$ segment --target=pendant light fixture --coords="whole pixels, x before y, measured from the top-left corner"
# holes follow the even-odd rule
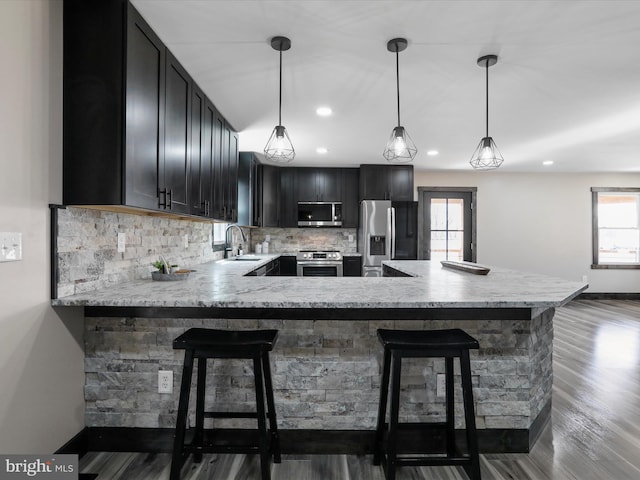
[[[495,55],[487,55],[478,58],[477,62],[478,66],[485,68],[486,74],[486,134],[481,140],[473,154],[470,163],[474,169],[483,170],[489,170],[498,168],[502,164],[504,160],[493,139],[489,135],[488,122],[489,124],[489,103],[488,96],[489,88],[488,71],[489,67],[496,64],[498,57]]]
[[[290,49],[291,45],[291,41],[286,37],[280,36],[276,36],[271,39],[271,45],[273,49],[280,52],[279,71],[279,113],[278,124],[274,129],[265,147],[264,152],[267,160],[273,161],[279,163],[290,163],[295,157],[295,151],[287,132],[281,121],[282,89],[282,52]]]
[[[417,152],[417,148],[408,134],[405,128],[401,126],[400,117],[399,71],[399,53],[407,48],[407,40],[403,38],[396,38],[391,40],[387,44],[387,50],[396,54],[397,106],[398,124],[393,130],[383,153],[384,158],[391,163],[407,163],[412,161]]]

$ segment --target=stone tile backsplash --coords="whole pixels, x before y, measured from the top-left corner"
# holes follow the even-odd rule
[[[222,257],[223,252],[214,252],[212,246],[212,223],[117,212],[112,212],[72,207],[58,210],[58,236],[57,240],[59,276],[58,281],[58,296],[62,297],[78,293],[102,288],[119,283],[136,279],[151,278],[152,264],[162,254],[168,262],[185,267],[193,266]],[[117,252],[117,233],[124,233],[126,237],[126,248],[124,253]],[[188,248],[183,247],[185,234],[188,238]]]
[[[291,253],[306,249],[324,249],[326,248],[340,250],[344,253],[353,253],[357,252],[357,230],[353,228],[259,228],[255,229],[251,229],[251,251],[255,252],[255,244],[262,243],[268,234],[270,236],[269,245],[269,249],[270,253]]]
[[[184,267],[188,267],[223,258],[224,251],[214,251],[212,244],[212,223],[206,222],[73,207],[58,210],[58,298],[106,287],[131,280],[151,278],[152,264],[162,254],[168,262]],[[331,248],[347,253],[357,252],[356,229],[314,228],[242,228],[250,243],[250,252],[255,252],[255,245],[270,236],[270,253],[296,252],[302,249],[314,249]],[[124,233],[126,237],[126,248],[124,253],[117,252],[117,233]],[[237,229],[232,229],[232,236],[235,248],[243,243]],[[188,238],[188,248],[183,247],[185,234]]]

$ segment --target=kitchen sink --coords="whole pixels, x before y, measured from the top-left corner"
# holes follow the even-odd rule
[[[256,256],[244,255],[242,256],[237,256],[227,260],[244,261],[257,261],[261,260],[261,258]]]

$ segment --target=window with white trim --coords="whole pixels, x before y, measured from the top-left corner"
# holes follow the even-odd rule
[[[614,188],[592,187],[593,231],[593,259],[592,268],[633,268],[640,269],[640,188]]]

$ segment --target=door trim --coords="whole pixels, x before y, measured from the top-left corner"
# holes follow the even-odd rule
[[[471,224],[471,262],[477,262],[477,187],[453,187],[431,186],[417,186],[418,196],[418,260],[425,260],[423,253],[424,235],[423,231],[424,227],[425,198],[425,193],[440,192],[438,193],[449,192],[453,194],[460,193],[471,193],[471,209],[472,213]]]

